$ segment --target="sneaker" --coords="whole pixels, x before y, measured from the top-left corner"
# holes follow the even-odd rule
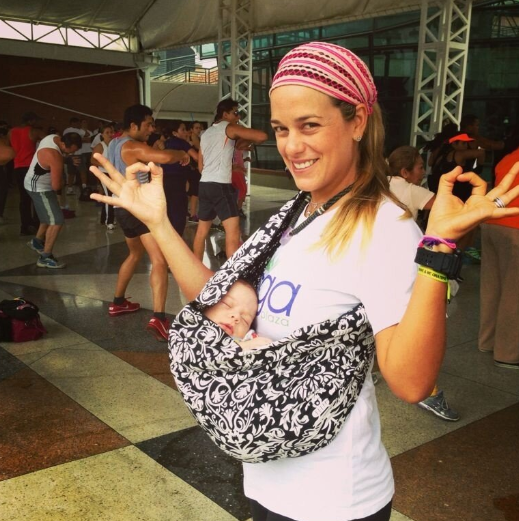
[[[191,214],[188,218],[188,222],[194,223],[198,223],[199,221],[199,219],[197,215],[193,215],[192,217]]]
[[[107,224],[106,226],[108,231],[109,229],[110,231],[115,229],[116,228],[115,224]]]
[[[75,195],[75,192],[73,187],[72,186],[68,186],[66,189],[66,195]]]
[[[426,399],[418,403],[417,405],[422,408],[426,410],[431,412],[442,419],[449,421],[459,421],[459,416],[458,412],[451,408],[448,404],[444,396],[443,391],[439,391],[436,395],[430,396]]]
[[[518,370],[519,368],[519,363],[512,363],[499,361],[495,360],[494,363],[495,366],[502,368],[510,369],[514,369]]]
[[[168,341],[168,335],[170,324],[167,318],[163,321],[156,317],[152,317],[145,329],[150,332],[158,341]]]
[[[117,316],[123,314],[139,311],[140,307],[140,303],[132,303],[125,299],[123,303],[119,305],[112,303],[109,305],[108,312],[110,316]]]
[[[32,238],[27,244],[28,247],[37,252],[41,255],[44,251],[44,245],[43,243],[40,239],[36,238]]]
[[[53,255],[49,255],[51,256],[43,258],[45,257],[40,256],[37,262],[37,267],[55,269],[61,269],[65,267],[66,266],[64,263],[60,263]]]

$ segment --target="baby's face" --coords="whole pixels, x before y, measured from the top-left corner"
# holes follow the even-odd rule
[[[219,303],[205,310],[204,314],[224,330],[229,335],[233,337],[242,338],[246,335],[256,315],[257,309],[257,297],[253,288],[242,282],[237,281]]]

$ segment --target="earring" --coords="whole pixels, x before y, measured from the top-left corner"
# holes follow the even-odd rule
[[[362,139],[362,135],[358,135],[360,136],[356,136],[353,138],[356,142],[360,142]]]

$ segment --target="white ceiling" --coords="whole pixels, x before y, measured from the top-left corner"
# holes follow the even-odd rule
[[[85,3],[68,0],[0,0],[0,17],[25,21],[34,21],[121,33],[135,32],[144,51],[218,41],[218,0],[89,0]],[[254,34],[279,32],[296,28],[320,26],[354,19],[378,16],[419,9],[421,0],[251,0],[253,12],[252,30]]]

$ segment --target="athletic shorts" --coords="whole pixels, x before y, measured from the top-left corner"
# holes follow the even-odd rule
[[[27,190],[27,192],[33,201],[40,223],[50,225],[63,225],[64,221],[63,213],[60,207],[56,193],[54,191],[34,192]]]
[[[199,205],[198,216],[201,221],[212,221],[217,215],[222,222],[232,217],[238,217],[238,212],[236,191],[231,184],[227,184],[211,182],[201,182],[199,188]]]
[[[201,176],[198,170],[191,169],[187,177],[189,187],[188,185],[187,196],[198,196],[199,192],[199,187]]]
[[[115,208],[115,217],[117,222],[120,226],[123,231],[125,237],[130,239],[139,237],[145,234],[150,233],[149,229],[138,219],[125,209],[121,208]]]

